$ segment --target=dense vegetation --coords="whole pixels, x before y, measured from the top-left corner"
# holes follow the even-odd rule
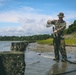
[[[47,39],[51,37],[51,35],[47,34],[42,34],[44,35],[39,35],[27,36],[0,36],[0,41],[31,41],[42,40]]]
[[[71,46],[76,46],[76,39],[68,38],[70,39],[65,39],[65,44]],[[53,39],[51,37],[50,39],[42,40],[40,40],[36,41],[40,44],[45,44],[52,45],[53,43]]]
[[[76,20],[72,23],[74,24],[68,25],[70,26],[66,29],[65,30],[65,34],[70,34],[76,32]]]

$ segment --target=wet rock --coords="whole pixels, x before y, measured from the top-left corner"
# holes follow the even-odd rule
[[[41,55],[41,53],[40,53],[37,55]]]
[[[0,70],[1,71],[5,71],[6,74],[5,75],[7,74],[8,75],[24,75],[25,69],[25,67],[24,54],[21,52],[16,53],[18,52],[14,53],[11,52],[10,54],[10,52],[6,53],[4,52],[2,53],[0,53],[0,60],[2,60],[0,64],[1,65],[2,64],[3,69]],[[3,75],[5,74],[2,74]],[[1,73],[0,74],[1,75]]]
[[[25,66],[26,66],[25,62],[24,58],[25,60],[25,56],[24,53],[28,44],[27,42],[13,42],[11,45],[11,51],[5,52],[0,52],[0,75],[24,75],[25,71]]]
[[[70,55],[68,58],[72,58]]]
[[[11,51],[24,51],[28,44],[28,42],[12,42],[11,45]]]

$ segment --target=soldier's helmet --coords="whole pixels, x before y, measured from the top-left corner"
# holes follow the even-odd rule
[[[64,13],[62,12],[61,11],[58,15],[58,17],[64,17]]]

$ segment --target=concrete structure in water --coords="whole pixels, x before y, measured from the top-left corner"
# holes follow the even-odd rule
[[[26,67],[25,61],[25,57],[24,53],[28,44],[27,42],[13,42],[11,45],[11,51],[5,52],[0,52],[0,75],[24,75],[25,71],[25,65]]]

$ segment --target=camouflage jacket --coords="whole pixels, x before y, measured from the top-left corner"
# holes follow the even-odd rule
[[[51,23],[52,24],[56,25],[55,26],[54,30],[58,30],[58,32],[57,33],[62,36],[63,36],[63,33],[66,26],[66,23],[63,19],[61,22],[58,20],[52,20]]]

